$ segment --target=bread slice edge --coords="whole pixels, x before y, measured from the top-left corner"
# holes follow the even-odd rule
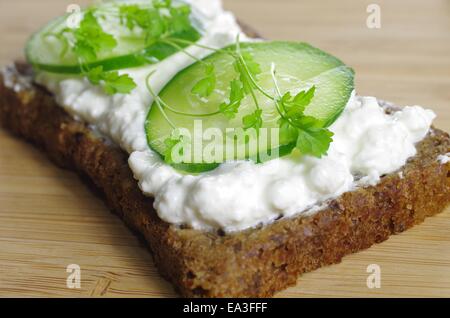
[[[418,154],[397,172],[384,176],[377,185],[345,193],[337,199],[329,201],[324,209],[312,215],[279,220],[267,226],[228,235],[179,228],[162,221],[153,209],[153,199],[142,194],[127,163],[127,154],[116,146],[94,133],[87,124],[74,119],[61,108],[46,90],[33,84],[29,75],[27,66],[19,65],[9,70],[8,78],[0,74],[0,121],[3,126],[45,150],[49,157],[60,166],[73,170],[86,177],[104,194],[105,201],[113,212],[123,219],[128,226],[146,240],[161,274],[170,281],[183,296],[194,297],[267,297],[296,283],[298,276],[323,266],[340,262],[343,256],[353,253],[385,240],[392,234],[399,233],[421,222],[427,217],[440,212],[450,203],[450,163],[442,164],[437,160],[438,156],[450,152],[450,136],[434,127],[424,140],[417,145]]]

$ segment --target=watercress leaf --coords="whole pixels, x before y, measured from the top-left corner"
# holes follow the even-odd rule
[[[311,155],[319,158],[326,154],[328,150],[333,139],[332,140],[333,133],[326,129],[321,128],[319,129],[306,129],[308,130],[300,129],[298,131],[298,135],[296,144],[296,148],[304,155]]]

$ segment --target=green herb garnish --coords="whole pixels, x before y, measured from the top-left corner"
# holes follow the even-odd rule
[[[95,60],[99,53],[113,49],[117,46],[117,42],[114,36],[103,31],[103,30],[94,14],[96,10],[88,10],[84,15],[78,28],[70,29],[66,30],[72,30],[73,36],[75,40],[73,50],[83,62],[87,62]]]
[[[116,39],[114,35],[105,31],[102,26],[101,19],[106,19],[110,16],[118,19],[119,23],[131,31],[139,28],[143,35],[137,37],[131,41],[142,41],[141,47],[146,47],[142,52],[133,53],[134,63],[143,64],[152,63],[171,54],[161,47],[162,43],[166,46],[165,39],[198,39],[199,33],[193,26],[190,19],[191,11],[190,6],[186,4],[173,5],[171,0],[155,0],[148,3],[122,4],[114,5],[105,12],[102,6],[89,8],[83,13],[83,17],[78,26],[73,28],[65,27],[60,32],[48,33],[44,36],[54,36],[61,44],[60,58],[64,59],[69,51],[76,57],[81,74],[88,78],[93,85],[101,85],[107,94],[129,94],[136,86],[132,78],[126,74],[119,75],[117,71],[105,70],[98,61],[107,56],[118,47],[120,39]],[[213,69],[207,69],[208,82],[200,83],[196,90],[199,96],[207,97],[214,88],[214,82]],[[158,51],[162,50],[166,52],[162,55]],[[129,40],[135,36],[128,36]],[[57,65],[54,69],[58,69]]]
[[[119,71],[114,71],[104,72],[102,66],[98,66],[88,71],[85,74],[90,82],[95,85],[101,85],[104,89],[107,94],[112,95],[117,94],[115,93],[127,94],[133,90],[136,86],[136,85],[132,78],[127,74],[119,75]]]
[[[239,112],[239,108],[243,99],[247,96],[253,100],[255,108],[253,112],[242,117],[242,128],[246,130],[251,128],[257,131],[264,126],[263,111],[259,106],[256,94],[261,94],[273,102],[280,116],[278,121],[280,144],[284,145],[293,144],[304,155],[309,155],[320,157],[326,154],[332,141],[333,133],[322,127],[322,122],[315,118],[304,114],[305,110],[314,97],[316,87],[312,86],[307,90],[301,91],[294,96],[289,91],[282,94],[277,82],[275,65],[272,65],[272,76],[276,93],[275,97],[258,84],[258,76],[261,72],[261,67],[249,52],[241,52],[239,39],[238,37],[234,50],[221,50],[207,47],[214,52],[224,52],[233,58],[233,65],[237,76],[230,83],[228,99],[218,105],[218,111],[210,114],[181,114],[168,105],[152,92],[161,112],[172,127],[174,132],[177,128],[170,120],[166,110],[180,115],[196,117],[207,117],[221,115],[233,120]],[[189,55],[205,66],[205,77],[200,80],[193,86],[191,93],[201,98],[208,97],[214,91],[216,80],[214,67],[210,64]],[[175,139],[171,136],[164,141],[168,149],[163,155],[166,162],[170,162],[171,158],[168,154],[175,145],[179,145],[182,139]]]
[[[267,83],[271,84],[265,64],[263,75],[257,51],[241,50],[239,36],[235,46],[224,49],[217,49],[196,43],[201,34],[191,24],[191,8],[183,3],[175,5],[169,0],[154,0],[147,3],[119,3],[108,6],[93,7],[85,11],[78,27],[72,28],[65,27],[60,23],[50,29],[53,33],[48,32],[42,34],[55,37],[58,41],[56,53],[61,55],[59,59],[52,53],[49,59],[42,58],[46,54],[35,55],[37,63],[44,70],[65,73],[82,74],[91,84],[100,86],[107,94],[127,94],[137,87],[131,75],[117,70],[158,62],[176,52],[182,52],[199,63],[201,76],[194,81],[190,90],[192,100],[196,105],[207,104],[210,108],[212,100],[217,101],[217,108],[207,113],[196,113],[184,112],[169,105],[152,91],[147,81],[147,86],[165,121],[169,123],[172,134],[167,138],[167,130],[158,140],[162,155],[168,163],[172,162],[171,154],[173,149],[187,143],[182,136],[178,137],[173,133],[183,125],[179,122],[180,116],[196,118],[201,117],[223,116],[228,120],[220,119],[221,127],[228,122],[234,127],[250,134],[252,128],[256,131],[258,142],[263,127],[272,127],[279,128],[279,146],[287,149],[296,148],[303,154],[320,157],[326,154],[332,141],[333,134],[326,128],[324,122],[328,119],[319,112],[312,112],[317,118],[311,116],[311,109],[307,110],[316,93],[316,86],[312,85],[308,88],[299,92],[281,91],[277,81],[276,66],[272,65],[270,74],[273,81],[272,89],[266,90]],[[220,64],[199,59],[191,54],[187,46],[195,46],[215,52],[221,52],[231,57],[229,85],[218,80],[217,75],[221,70],[215,68]],[[318,72],[328,69],[339,71],[338,67],[344,65],[331,57],[324,57],[324,68],[318,67]],[[110,18],[120,23],[120,27],[124,34],[111,33],[104,27]],[[269,109],[265,107],[272,104],[276,107]],[[171,119],[171,114],[179,115]],[[58,65],[51,62],[58,60]],[[322,89],[319,81],[318,89]],[[309,55],[308,49],[303,47]]]
[[[229,101],[227,102],[223,102],[219,107],[219,111],[224,115],[230,119],[234,118],[238,112],[241,102],[244,97],[245,96],[244,91],[242,84],[239,80],[233,80],[230,84],[230,90]]]
[[[214,65],[205,63],[205,77],[196,83],[192,89],[191,92],[196,95],[200,97],[209,97],[215,88],[216,84],[216,77],[215,72]]]

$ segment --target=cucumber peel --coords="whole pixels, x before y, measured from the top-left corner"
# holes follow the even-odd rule
[[[152,9],[151,1],[136,0],[128,2],[109,2],[88,8],[80,13],[80,17],[85,16],[87,12],[93,12],[103,29],[111,33],[117,43],[113,49],[99,52],[95,59],[80,63],[80,59],[71,47],[75,39],[68,39],[64,36],[77,26],[71,26],[73,15],[67,15],[57,18],[31,36],[26,45],[25,54],[28,61],[35,69],[54,73],[73,74],[82,74],[84,70],[102,66],[104,71],[109,71],[130,68],[160,62],[180,50],[162,41],[147,42],[144,34],[137,26],[131,30],[121,22],[120,9],[127,5],[136,6],[142,9]],[[199,40],[201,36],[200,32],[192,25],[177,32],[173,32],[164,36],[192,42]],[[180,43],[180,47],[185,48],[187,44]]]
[[[216,52],[181,71],[163,88],[158,97],[166,105],[171,105],[176,111],[166,110],[155,100],[149,111],[145,125],[148,143],[151,148],[164,157],[171,148],[166,141],[172,136],[175,126],[188,132],[190,137],[195,136],[196,126],[195,122],[201,121],[203,131],[210,129],[219,130],[224,138],[210,141],[217,149],[233,155],[211,163],[200,156],[196,159],[195,154],[181,162],[169,162],[177,169],[189,172],[201,172],[213,169],[222,162],[232,160],[252,160],[256,162],[264,162],[263,154],[274,152],[281,156],[289,154],[296,146],[296,138],[280,138],[275,144],[270,139],[265,143],[259,144],[257,149],[249,149],[249,142],[259,140],[260,136],[249,136],[231,145],[226,142],[230,140],[228,130],[241,130],[244,123],[254,124],[255,98],[259,104],[262,121],[256,125],[267,129],[278,128],[281,116],[277,111],[276,103],[257,90],[253,97],[250,93],[242,99],[238,111],[232,119],[221,113],[215,113],[229,93],[230,84],[237,76],[233,58],[229,53],[236,51],[237,47],[233,45]],[[241,54],[249,54],[260,67],[258,78],[258,86],[276,97],[276,92],[271,71],[271,65],[276,65],[279,90],[284,93],[288,92],[295,94],[315,87],[314,97],[304,110],[304,118],[314,118],[314,125],[311,129],[315,131],[328,127],[337,119],[344,109],[354,88],[354,71],[334,57],[305,43],[276,41],[265,42],[240,43]],[[212,65],[216,73],[215,90],[206,98],[197,96],[191,92],[193,88],[204,75],[205,65]],[[215,114],[210,116],[194,116],[201,113]],[[205,148],[205,140],[201,140],[201,146]],[[191,146],[195,143],[190,139]],[[182,114],[192,114],[187,117]],[[331,133],[326,138],[331,138]],[[170,124],[166,117],[170,118]]]

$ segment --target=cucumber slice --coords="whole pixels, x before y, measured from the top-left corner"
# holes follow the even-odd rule
[[[118,45],[112,50],[99,53],[96,59],[86,64],[84,68],[90,69],[102,65],[104,71],[108,71],[141,66],[158,62],[179,51],[169,44],[158,42],[146,46],[145,35],[137,27],[132,31],[120,23],[119,13],[121,5],[135,4],[142,8],[151,8],[151,1],[135,0],[128,2],[107,2],[94,7],[95,11],[95,16],[104,30],[113,35]],[[68,28],[69,23],[72,18],[67,14],[54,20],[33,35],[27,43],[25,52],[28,62],[32,64],[35,69],[55,73],[76,74],[83,73],[76,54],[56,35]],[[193,27],[186,31],[171,35],[171,37],[196,42],[201,36],[198,30]],[[185,47],[185,44],[179,44],[180,47]],[[86,11],[80,13],[81,17]]]
[[[241,51],[250,53],[256,62],[260,64],[262,73],[258,75],[258,84],[275,97],[276,93],[270,70],[272,62],[276,64],[278,82],[282,93],[289,92],[295,94],[316,85],[315,96],[305,110],[305,114],[319,119],[323,128],[331,125],[342,112],[349,99],[354,87],[353,70],[334,57],[305,43],[283,42],[272,42],[241,43]],[[217,79],[215,91],[206,99],[192,94],[191,89],[204,75],[204,65],[198,62],[181,71],[164,87],[159,96],[165,103],[180,112],[195,114],[215,112],[228,95],[230,82],[238,76],[233,67],[233,58],[222,50],[207,57],[203,61],[214,64]],[[267,143],[260,145],[256,151],[248,148],[249,140],[242,140],[236,144],[228,145],[227,138],[231,138],[225,129],[238,129],[242,127],[242,119],[255,111],[255,105],[250,95],[243,99],[237,116],[230,120],[222,114],[206,117],[188,117],[166,110],[171,122],[177,127],[187,129],[195,137],[194,120],[201,120],[203,132],[209,128],[218,128],[226,138],[213,141],[227,154],[232,153],[233,157],[226,157],[225,160],[247,160],[264,161],[261,157],[261,153],[279,150],[279,156],[289,154],[294,146],[291,141],[281,144],[274,144],[269,136]],[[161,155],[165,154],[168,149],[165,140],[170,137],[173,129],[168,123],[159,107],[154,103],[149,111],[145,125],[149,146]],[[263,128],[277,128],[280,116],[273,101],[256,92],[256,97],[263,112]],[[176,169],[192,172],[199,172],[213,169],[216,165],[194,159],[175,164]],[[234,45],[223,50],[236,50]]]

